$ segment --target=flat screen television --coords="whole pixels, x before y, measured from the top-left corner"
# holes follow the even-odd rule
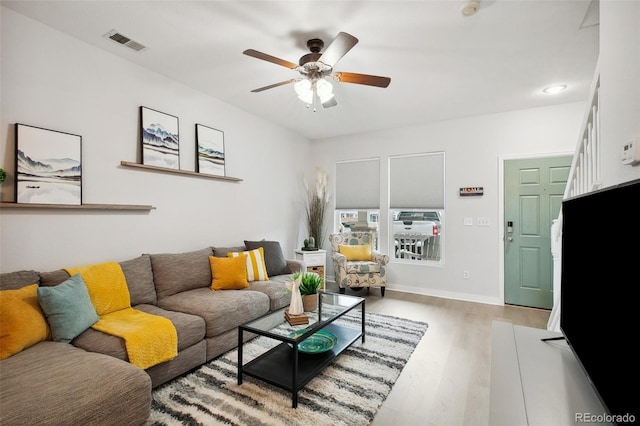
[[[636,423],[640,420],[638,408],[640,404],[640,283],[640,179],[635,180],[564,200],[562,206],[561,308],[560,327],[563,335],[571,348],[608,413],[601,413],[606,416],[605,421],[620,424]]]

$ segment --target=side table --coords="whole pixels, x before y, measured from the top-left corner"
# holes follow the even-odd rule
[[[303,266],[307,272],[315,272],[323,278],[323,286],[322,290],[325,291],[326,289],[325,273],[326,263],[326,250],[320,249],[313,251],[307,251],[299,249],[295,251],[295,259],[303,262]]]

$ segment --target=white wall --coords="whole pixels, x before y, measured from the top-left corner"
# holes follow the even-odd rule
[[[640,1],[600,1],[600,50],[599,63],[601,84],[600,97],[602,152],[602,186],[606,187],[618,183],[640,178],[640,166],[622,165],[620,161],[623,146],[634,138],[640,138]]]
[[[391,155],[439,151],[445,151],[445,200],[446,208],[444,230],[445,261],[442,267],[393,262],[389,265],[388,288],[424,294],[489,303],[502,303],[501,260],[501,164],[504,159],[529,156],[569,154],[573,152],[586,103],[580,102],[551,107],[517,111],[433,123],[380,132],[328,139],[314,143],[311,154],[325,170],[334,170],[336,161],[376,157],[380,157],[383,170]],[[484,196],[465,198],[458,197],[459,187],[484,187]],[[384,169],[381,177],[381,200],[387,204],[387,175]],[[388,205],[381,205],[381,229],[388,229]],[[477,217],[489,218],[490,227],[477,227],[476,222]],[[381,231],[381,248],[388,253],[388,235]],[[466,217],[473,217],[474,227],[464,227],[462,221]],[[469,271],[470,279],[463,279],[463,270]]]
[[[47,270],[109,260],[124,260],[146,253],[189,251],[213,245],[241,244],[244,239],[274,239],[282,242],[287,258],[293,258],[293,250],[298,247],[300,176],[310,148],[308,140],[173,81],[68,36],[5,8],[1,8],[2,38],[0,166],[11,176],[2,186],[3,201],[13,201],[14,137],[13,125],[17,122],[82,135],[83,203],[148,204],[158,207],[149,213],[8,209],[1,210],[0,272],[8,272],[23,269]],[[195,122],[224,131],[227,175],[244,179],[238,183],[122,168],[119,161],[138,161],[138,109],[142,105],[178,116],[180,120],[181,169],[195,169]]]

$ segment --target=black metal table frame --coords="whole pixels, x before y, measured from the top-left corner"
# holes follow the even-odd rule
[[[365,299],[360,297],[358,302],[344,311],[322,322],[322,294],[319,294],[318,321],[308,327],[307,331],[296,339],[245,325],[238,326],[238,351],[237,382],[240,386],[243,382],[243,375],[247,375],[292,392],[292,407],[297,408],[299,391],[345,350],[360,338],[363,344],[365,340]],[[311,355],[305,354],[300,355],[298,344],[321,329],[333,332],[338,338],[338,342],[334,348],[322,354]],[[248,332],[278,340],[283,342],[244,365],[243,364],[243,354],[244,332]],[[359,306],[361,307],[361,331],[333,323],[338,319]],[[286,367],[287,362],[291,363],[290,378]],[[344,295],[327,292],[319,292],[343,297]],[[274,314],[269,312],[265,316]]]

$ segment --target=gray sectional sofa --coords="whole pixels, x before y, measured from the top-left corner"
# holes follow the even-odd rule
[[[178,339],[178,355],[174,359],[143,370],[128,362],[127,351],[123,339],[88,328],[69,343],[42,341],[0,361],[0,424],[15,425],[39,424],[62,425],[76,424],[107,425],[121,424],[136,425],[145,424],[149,415],[152,389],[212,359],[237,346],[237,326],[289,304],[290,296],[285,285],[291,273],[301,269],[301,263],[294,260],[285,260],[278,242],[246,242],[246,246],[228,247],[210,247],[185,253],[146,254],[120,263],[130,293],[131,305],[134,309],[168,318],[176,328]],[[248,289],[211,291],[212,274],[209,256],[226,257],[229,251],[242,251],[250,247],[263,246],[269,281],[251,281]],[[64,269],[48,272],[24,271],[0,274],[0,290],[18,289],[36,283],[40,286],[56,286],[68,279],[70,275]]]

